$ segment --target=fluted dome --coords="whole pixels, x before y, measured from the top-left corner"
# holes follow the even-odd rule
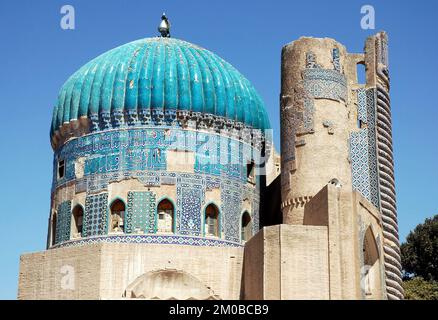
[[[161,37],[137,40],[113,49],[97,57],[85,65],[72,75],[61,88],[56,106],[54,110],[50,136],[63,131],[63,127],[71,127],[75,120],[87,119],[95,121],[95,130],[106,130],[104,116],[110,123],[116,114],[123,117],[123,122],[129,125],[128,116],[135,119],[144,113],[157,111],[166,118],[170,114],[175,114],[181,111],[190,113],[207,114],[257,129],[264,129],[270,127],[269,121],[263,102],[250,82],[228,63],[210,51],[178,39]]]

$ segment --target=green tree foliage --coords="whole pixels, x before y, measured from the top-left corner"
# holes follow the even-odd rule
[[[438,300],[438,282],[434,281],[427,281],[419,277],[415,277],[410,280],[406,280],[403,282],[403,286],[405,293],[405,299],[410,300]]]
[[[405,278],[409,279],[413,276],[420,277],[427,281],[438,281],[438,215],[436,215],[432,218],[426,219],[424,223],[419,225],[412,231],[409,233],[406,243],[401,244],[401,257],[403,269],[405,274]]]
[[[414,230],[410,232],[405,242],[401,246],[401,259],[404,275],[404,280],[403,285],[405,292],[405,299],[414,300],[438,300],[438,215],[425,220],[424,224],[419,224]]]

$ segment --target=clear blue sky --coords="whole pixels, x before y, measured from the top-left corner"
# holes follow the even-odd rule
[[[266,103],[276,136],[276,145],[279,146],[279,112],[280,54],[283,45],[301,36],[332,37],[344,44],[350,52],[361,52],[367,36],[381,29],[388,31],[390,39],[390,67],[392,82],[393,127],[400,234],[402,241],[411,229],[428,217],[438,213],[435,201],[438,197],[437,143],[438,135],[438,105],[434,95],[437,91],[438,60],[437,27],[438,1],[354,1],[297,1],[262,1],[188,0],[161,1],[129,0],[37,1],[1,0],[0,5],[0,100],[1,116],[0,135],[2,151],[0,171],[1,175],[0,193],[2,197],[2,229],[0,233],[1,270],[0,298],[13,300],[16,296],[19,258],[20,253],[45,249],[49,208],[52,165],[52,152],[49,142],[49,130],[52,108],[56,101],[59,88],[71,74],[90,59],[116,46],[144,37],[156,36],[161,13],[165,10],[172,22],[172,36],[197,44],[216,53],[232,64],[246,76],[258,90]],[[76,29],[64,31],[60,27],[60,7],[66,4],[72,4],[76,10]],[[376,30],[361,30],[360,25],[360,7],[365,4],[373,5],[376,11]]]

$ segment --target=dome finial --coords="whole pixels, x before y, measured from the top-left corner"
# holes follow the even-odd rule
[[[162,37],[170,37],[170,28],[171,26],[170,22],[166,16],[164,12],[163,13],[160,20],[162,20],[158,28],[158,30],[160,33]]]

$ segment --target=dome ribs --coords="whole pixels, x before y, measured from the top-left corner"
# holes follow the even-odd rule
[[[53,114],[50,130],[52,145],[55,149],[72,137],[122,126],[147,125],[195,125],[204,128],[212,126],[217,130],[225,127],[239,129],[244,127],[260,129],[270,124],[263,103],[251,83],[230,64],[215,54],[203,48],[178,39],[157,37],[137,40],[105,52],[86,64],[70,77],[61,88]]]

